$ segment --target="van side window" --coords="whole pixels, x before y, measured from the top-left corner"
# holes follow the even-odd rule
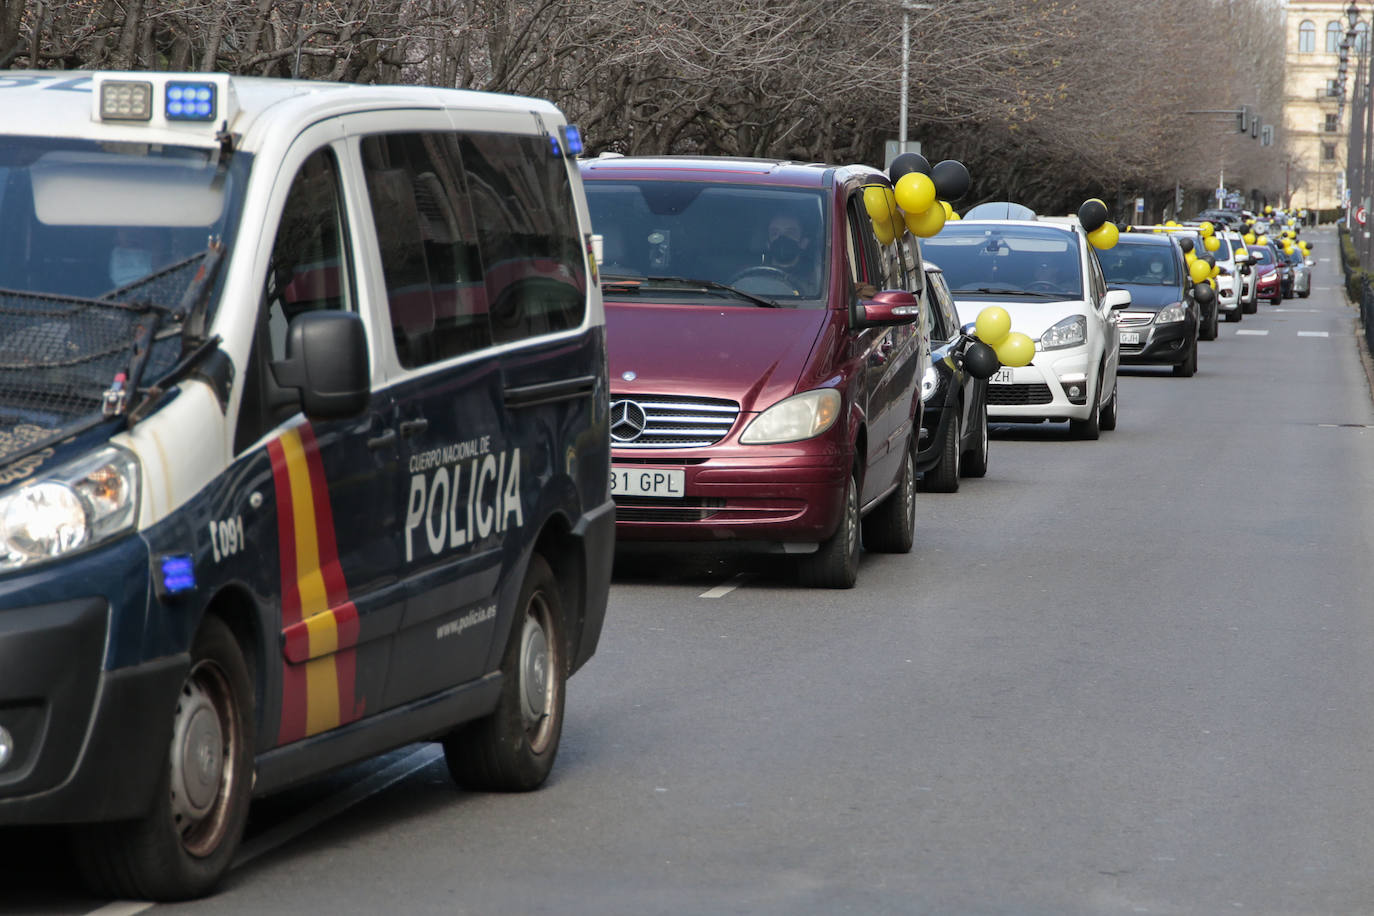
[[[364,138],[361,148],[368,191],[379,243],[396,351],[402,367],[412,368],[488,347],[492,339],[487,314],[487,292],[483,284],[475,230],[455,134],[439,133],[386,134]]]
[[[487,298],[495,341],[506,342],[577,328],[584,318],[587,286],[585,249],[578,231],[571,184],[564,158],[552,154],[548,137],[470,133],[461,136],[460,146],[482,253]]]
[[[331,149],[323,148],[309,155],[293,179],[276,233],[264,286],[263,307],[244,383],[244,390],[235,437],[235,452],[243,450],[299,409],[297,393],[276,388],[267,363],[285,358],[287,329],[291,320],[304,312],[328,309],[355,311],[355,284],[350,242],[343,210],[337,162]]]

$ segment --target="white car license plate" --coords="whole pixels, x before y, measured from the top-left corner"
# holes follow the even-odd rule
[[[1120,342],[1124,345],[1138,345],[1140,342],[1140,332],[1123,332],[1120,332]]]
[[[628,467],[613,467],[611,474],[611,491],[613,496],[630,496],[672,498],[681,498],[685,496],[685,471],[681,470]]]
[[[991,384],[1013,384],[1014,369],[1012,367],[1002,366],[989,380]]]

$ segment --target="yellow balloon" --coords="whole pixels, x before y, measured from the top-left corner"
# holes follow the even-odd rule
[[[1018,332],[1011,332],[994,349],[1001,363],[1006,366],[1017,367],[1028,365],[1032,361],[1035,351],[1035,343],[1029,336]]]
[[[1268,244],[1268,237],[1264,235],[1259,235],[1256,240],[1257,244],[1262,246]]]
[[[1220,267],[1217,265],[1211,265],[1208,272],[1208,278],[1212,279],[1218,276],[1220,272]]]
[[[947,221],[957,221],[961,219],[961,217],[956,211],[951,211],[947,217]]]
[[[1244,242],[1248,245],[1252,245],[1256,243],[1257,236],[1252,232],[1247,232],[1242,237]]]
[[[1264,214],[1273,214],[1273,207],[1270,205],[1266,205],[1264,208]]]
[[[888,220],[874,220],[873,225],[874,233],[881,246],[886,246],[890,245],[895,241],[896,235],[893,224]]]
[[[948,201],[940,200],[939,202],[945,214],[945,219],[948,220],[953,216],[953,210],[952,206]]]
[[[1009,314],[1004,308],[995,305],[986,307],[978,313],[975,322],[975,333],[979,340],[986,344],[995,348],[1004,341],[1010,332],[1011,318]]]
[[[1293,255],[1294,249],[1292,245],[1286,242],[1285,243],[1282,248],[1284,255]]]
[[[874,221],[883,220],[892,221],[884,188],[876,185],[863,188],[863,198],[865,207],[869,215]]]
[[[1210,252],[1216,252],[1220,247],[1220,239],[1213,235],[1209,235],[1204,239],[1203,244],[1205,249]]]
[[[1175,227],[1179,226],[1179,223],[1173,220],[1167,220],[1165,225],[1169,227]]]
[[[1214,227],[1212,223],[1205,221],[1200,224],[1199,231],[1203,238],[1207,238],[1213,235],[1214,231]]]
[[[1119,230],[1115,224],[1109,221],[1087,235],[1092,246],[1100,250],[1109,249],[1116,245],[1119,238]]]
[[[1234,254],[1234,259],[1239,262],[1245,260],[1248,256],[1248,251],[1244,248],[1237,248]]]
[[[928,206],[924,212],[914,214],[908,211],[905,217],[907,228],[916,236],[922,238],[928,238],[937,234],[945,223],[945,214],[943,208],[936,206]]]
[[[923,213],[932,206],[936,199],[936,189],[930,177],[918,172],[913,172],[902,176],[898,180],[894,189],[897,203],[907,214],[918,214]]]
[[[1208,278],[1211,268],[1206,262],[1200,259],[1196,259],[1190,263],[1188,270],[1190,278],[1196,283],[1200,283],[1204,281]]]

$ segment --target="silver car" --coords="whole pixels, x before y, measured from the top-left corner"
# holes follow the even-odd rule
[[[1309,296],[1311,291],[1311,271],[1314,263],[1312,259],[1306,258],[1302,251],[1295,246],[1291,255],[1282,255],[1282,249],[1280,253],[1292,269],[1292,294],[1300,298],[1305,298]]]

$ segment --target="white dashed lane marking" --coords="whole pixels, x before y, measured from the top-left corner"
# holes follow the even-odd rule
[[[745,573],[741,573],[721,585],[702,593],[699,597],[705,599],[712,599],[721,598],[729,594],[743,584],[750,577]]]
[[[1235,332],[1237,336],[1245,335],[1252,336],[1267,336],[1270,332],[1267,330],[1261,330],[1239,329]]]
[[[1298,331],[1296,336],[1303,337],[1326,338],[1330,336],[1328,331]]]

